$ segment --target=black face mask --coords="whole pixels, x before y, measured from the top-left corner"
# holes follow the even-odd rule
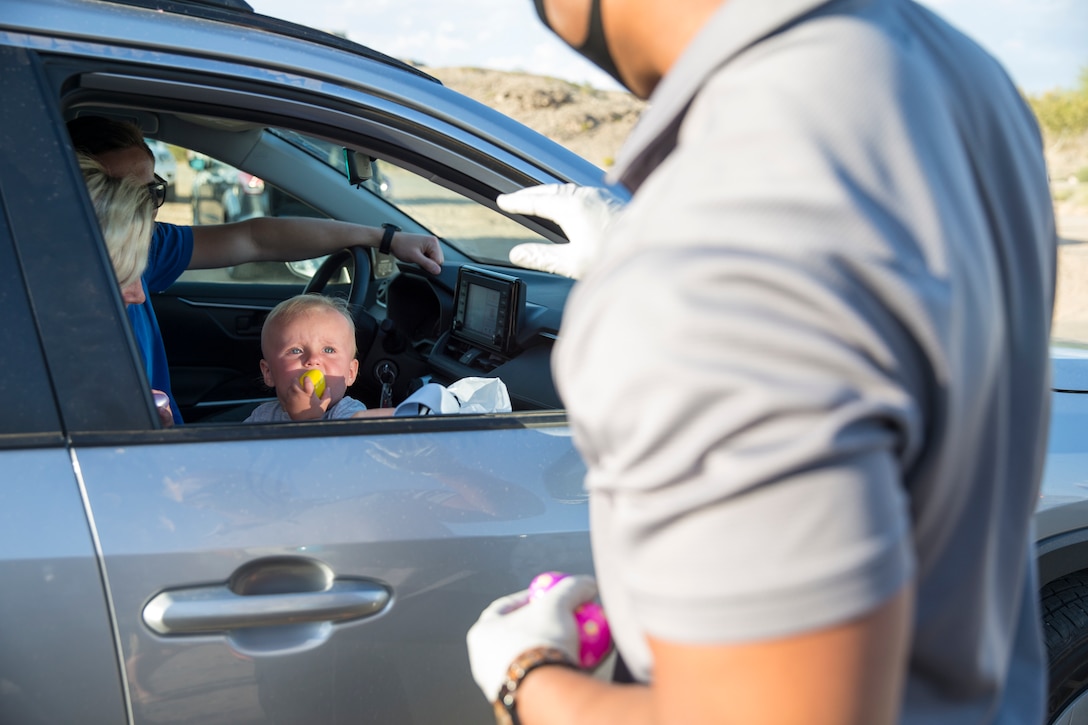
[[[588,36],[580,47],[570,46],[575,50],[606,72],[622,85],[626,86],[616,67],[607,45],[604,34],[600,6],[600,0],[591,0],[590,20]],[[537,13],[543,23],[555,33],[547,18],[543,0],[534,0]]]

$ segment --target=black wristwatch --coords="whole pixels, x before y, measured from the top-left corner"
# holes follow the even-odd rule
[[[553,647],[539,647],[525,652],[518,656],[508,669],[505,680],[500,690],[497,700],[493,703],[497,725],[521,725],[516,709],[516,696],[518,688],[526,676],[533,670],[546,665],[556,665],[578,670],[577,665],[560,650]]]
[[[402,230],[401,228],[391,223],[384,223],[381,225],[384,230],[378,249],[379,253],[388,255],[391,251],[391,247],[394,234]]]

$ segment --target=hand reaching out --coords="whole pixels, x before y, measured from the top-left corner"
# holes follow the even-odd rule
[[[498,207],[508,212],[536,216],[556,222],[568,238],[569,244],[528,243],[515,246],[509,253],[510,261],[520,267],[553,273],[578,280],[594,261],[598,252],[601,237],[614,216],[623,206],[622,202],[606,189],[568,184],[552,184],[526,188],[497,198]]]

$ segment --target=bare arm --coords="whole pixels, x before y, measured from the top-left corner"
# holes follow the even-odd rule
[[[702,646],[671,643],[648,638],[654,659],[654,680],[650,687],[607,684],[565,668],[545,667],[530,673],[518,691],[518,713],[524,725],[571,724],[619,722],[629,725],[648,723],[729,723],[791,725],[877,725],[897,723],[905,677],[913,604],[913,590],[909,586],[880,607],[859,619],[836,626],[775,640],[734,645]]]
[[[254,261],[292,261],[324,255],[349,246],[379,247],[384,229],[327,219],[281,217],[277,218],[260,218],[229,224],[193,227],[194,252],[189,267],[193,269],[219,268]],[[398,232],[393,236],[391,252],[401,261],[418,264],[432,275],[440,272],[443,255],[437,239],[433,236]]]
[[[657,722],[653,712],[653,688],[641,685],[607,683],[584,673],[561,667],[542,667],[530,673],[518,688],[517,701],[517,712],[522,725],[576,725],[617,722],[626,725],[652,725]]]

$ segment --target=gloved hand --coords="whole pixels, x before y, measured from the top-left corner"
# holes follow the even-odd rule
[[[622,202],[606,189],[568,184],[552,184],[530,187],[497,197],[497,206],[508,212],[537,216],[556,222],[562,229],[569,240],[569,244],[528,243],[515,246],[509,253],[510,262],[520,267],[553,273],[578,280],[596,257],[601,237],[612,218],[623,206]]]
[[[472,674],[476,682],[490,703],[497,699],[510,664],[522,653],[538,647],[555,647],[565,653],[572,663],[577,663],[579,655],[579,636],[573,612],[576,607],[595,598],[597,594],[595,579],[588,576],[568,576],[530,602],[528,589],[498,599],[486,608],[468,632],[467,641]]]

